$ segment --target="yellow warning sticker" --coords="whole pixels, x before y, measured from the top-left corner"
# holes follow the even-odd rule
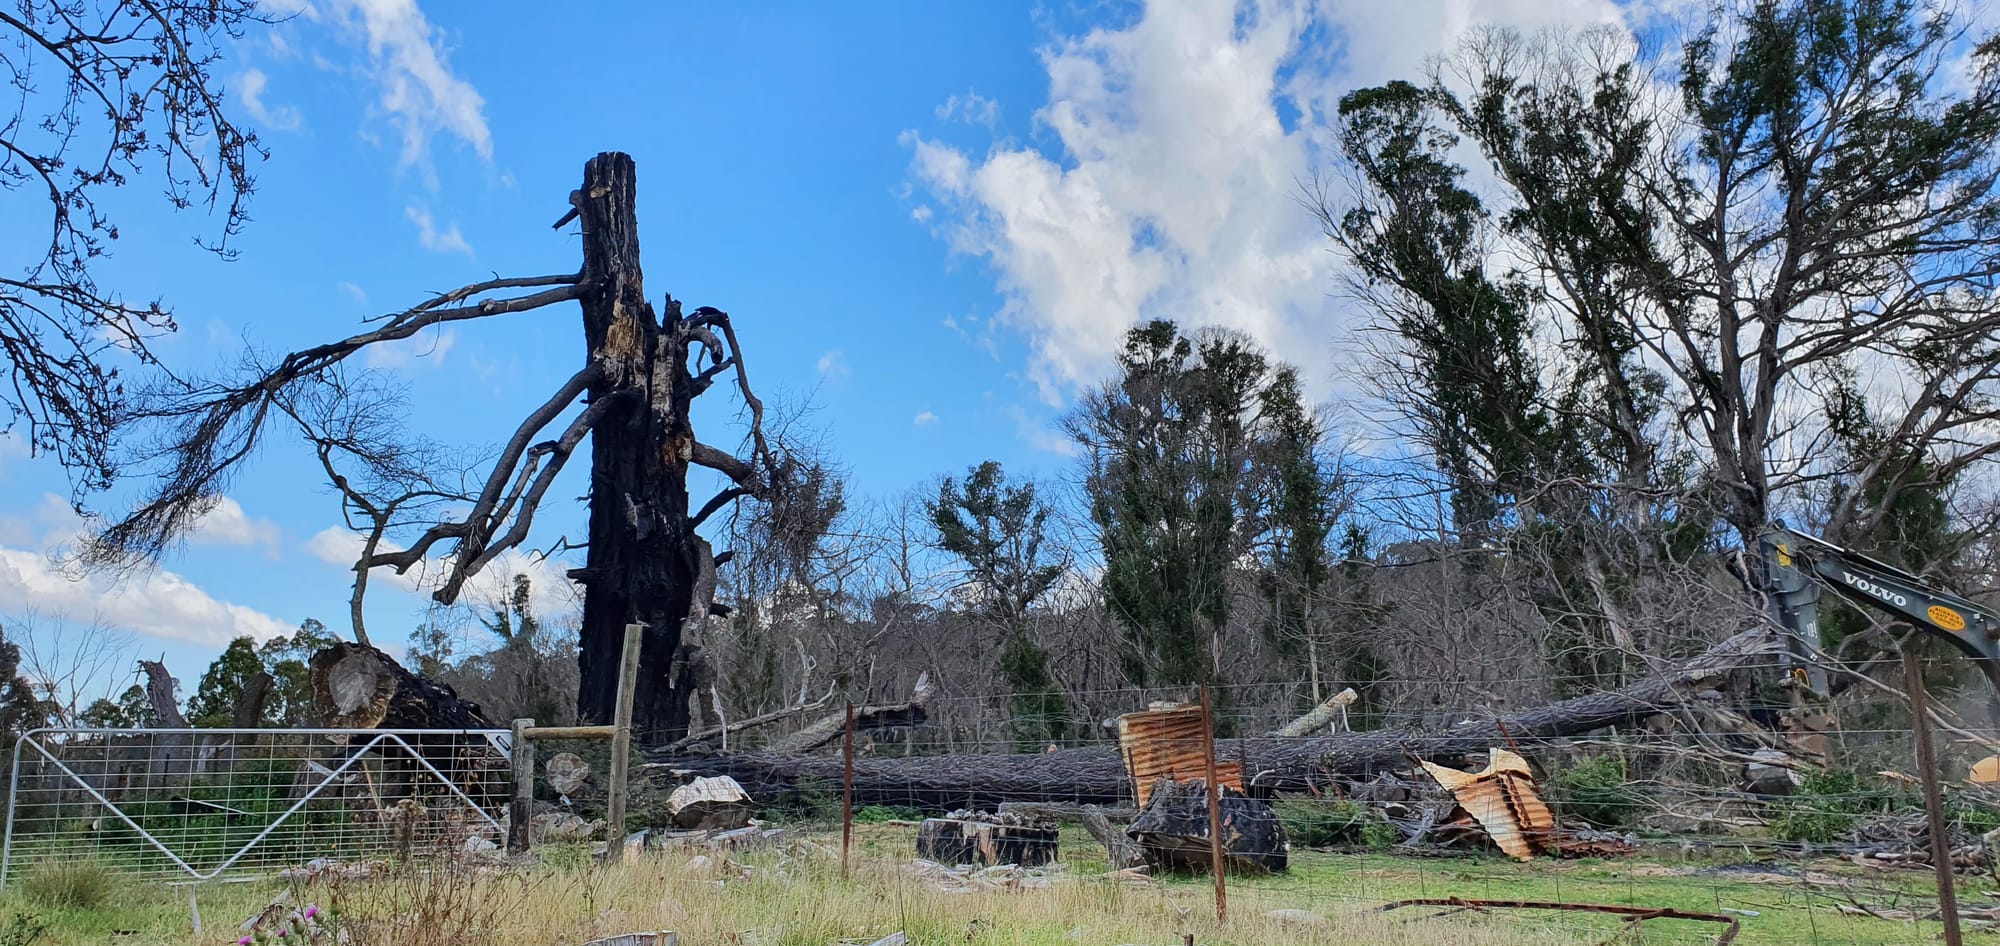
[[[1966,626],[1966,620],[1960,613],[1949,607],[1941,605],[1933,605],[1927,609],[1927,616],[1935,625],[1950,631],[1963,631]]]

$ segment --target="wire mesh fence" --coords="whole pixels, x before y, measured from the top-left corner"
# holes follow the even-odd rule
[[[506,731],[271,729],[37,729],[24,734],[14,747],[4,845],[0,845],[0,885],[36,870],[86,860],[137,876],[190,880],[281,870],[324,862],[424,856],[440,851],[498,844],[505,834],[500,820],[509,790],[509,740]]]
[[[1856,686],[1834,704],[1836,721],[1823,731],[1797,730],[1784,694],[1707,693],[1704,681],[1609,723],[1561,733],[1505,721],[1547,718],[1469,690],[1453,700],[1406,707],[1379,703],[1296,736],[1271,735],[1311,701],[1273,684],[1224,689],[1215,703],[1217,779],[1267,799],[1290,842],[1286,870],[1231,873],[1232,915],[1306,914],[1392,923],[1448,915],[1474,927],[1547,932],[1557,942],[1594,942],[1629,934],[1645,942],[1719,943],[1729,920],[1741,924],[1740,942],[1877,943],[1934,941],[1938,907],[1908,708],[1895,690]],[[1130,773],[1150,767],[1181,779],[1201,777],[1202,742],[1181,733],[1142,758],[1121,742],[1116,714],[1193,700],[1192,688],[1136,688],[1067,695],[1100,710],[1064,720],[1053,740],[1042,720],[1023,728],[1007,718],[1016,703],[1006,693],[940,697],[927,708],[938,727],[887,728],[858,735],[854,816],[873,856],[912,865],[918,821],[952,807],[1029,812],[1039,806],[1072,820],[1083,805],[1098,806],[1136,834],[1146,787]],[[1948,697],[1936,724],[1945,809],[1963,916],[1972,929],[2000,927],[2000,786],[1999,737],[1976,687]],[[1469,824],[1465,805],[1417,762],[1477,770],[1493,748],[1521,755],[1557,829],[1530,859],[1513,860],[1491,844],[1490,826]],[[843,774],[835,758],[733,766],[732,775],[772,780],[758,787],[840,802]],[[1123,881],[1107,848],[1073,821],[1063,828],[1052,869],[1069,877]],[[1177,910],[1205,910],[1205,879],[1157,873],[1147,884]],[[909,867],[900,881],[913,886],[979,884],[977,871],[939,874],[931,867]],[[1604,912],[1549,909],[1555,903],[1620,908]],[[1379,913],[1388,904],[1445,900]],[[1581,700],[1610,688],[1577,688]],[[989,874],[996,885],[1025,875]],[[701,772],[730,767],[694,762]]]

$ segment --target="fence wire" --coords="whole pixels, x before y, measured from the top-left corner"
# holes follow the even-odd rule
[[[25,733],[14,747],[4,845],[0,845],[0,886],[33,871],[89,860],[137,876],[191,880],[400,856],[413,857],[499,844],[505,836],[501,819],[509,789],[509,734],[502,730],[40,729]]]

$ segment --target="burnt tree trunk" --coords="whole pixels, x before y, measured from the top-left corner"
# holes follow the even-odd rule
[[[690,730],[690,701],[711,677],[702,630],[712,606],[715,564],[711,547],[696,531],[702,515],[690,515],[689,472],[691,463],[728,464],[696,440],[689,415],[694,400],[714,381],[715,371],[691,372],[690,351],[699,343],[712,358],[720,346],[711,328],[721,314],[704,308],[684,318],[680,303],[668,297],[661,314],[646,300],[638,240],[634,162],[623,153],[604,153],[586,164],[584,186],[571,197],[582,226],[584,296],[581,303],[589,367],[588,403],[605,412],[592,431],[587,564],[570,575],[586,587],[580,637],[578,714],[589,723],[608,724],[614,716],[622,642],[627,623],[644,624],[633,719],[636,738],[650,744],[677,740]]]

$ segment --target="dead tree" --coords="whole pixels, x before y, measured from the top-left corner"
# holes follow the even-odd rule
[[[1410,770],[1415,758],[1455,765],[1485,754],[1491,747],[1518,744],[1528,747],[1673,712],[1724,675],[1776,652],[1778,638],[1771,629],[1757,628],[1736,635],[1666,671],[1620,689],[1577,697],[1495,717],[1467,721],[1439,732],[1369,731],[1300,738],[1261,737],[1217,741],[1217,758],[1244,761],[1245,782],[1254,794],[1313,792],[1341,782],[1366,781],[1379,772]],[[1117,749],[1108,746],[1067,748],[1049,752],[861,759],[852,767],[855,805],[897,805],[946,810],[960,807],[990,809],[1007,802],[1037,801],[1111,805],[1128,800],[1133,794],[1129,775]],[[665,771],[702,776],[731,776],[755,797],[767,801],[843,782],[842,761],[838,755],[764,752],[684,758],[656,757]]]
[[[604,723],[612,716],[619,648],[627,623],[646,626],[633,725],[649,741],[671,741],[686,732],[692,686],[707,670],[702,631],[714,612],[715,566],[729,554],[716,555],[696,530],[739,499],[769,496],[776,466],[762,430],[763,408],[750,386],[735,328],[727,312],[705,306],[689,312],[669,297],[658,312],[645,296],[639,251],[634,163],[621,152],[593,157],[558,226],[581,220],[582,267],[573,274],[495,279],[459,288],[404,311],[383,316],[368,332],[292,353],[228,381],[174,385],[153,391],[145,416],[159,436],[147,455],[160,458],[149,493],[130,512],[101,532],[86,553],[97,564],[152,560],[185,534],[215,502],[294,389],[321,381],[369,346],[410,338],[428,329],[578,301],[584,346],[581,367],[522,422],[501,447],[463,517],[436,522],[392,551],[385,544],[366,553],[356,567],[407,570],[426,565],[441,570],[433,598],[443,604],[456,603],[467,582],[504,552],[525,545],[546,492],[587,436],[591,438],[587,559],[569,574],[585,588],[580,648],[579,716]],[[698,439],[690,418],[692,404],[718,381],[729,381],[748,412],[747,456],[741,457]],[[689,473],[696,465],[721,473],[730,484],[698,505],[689,501]]]

